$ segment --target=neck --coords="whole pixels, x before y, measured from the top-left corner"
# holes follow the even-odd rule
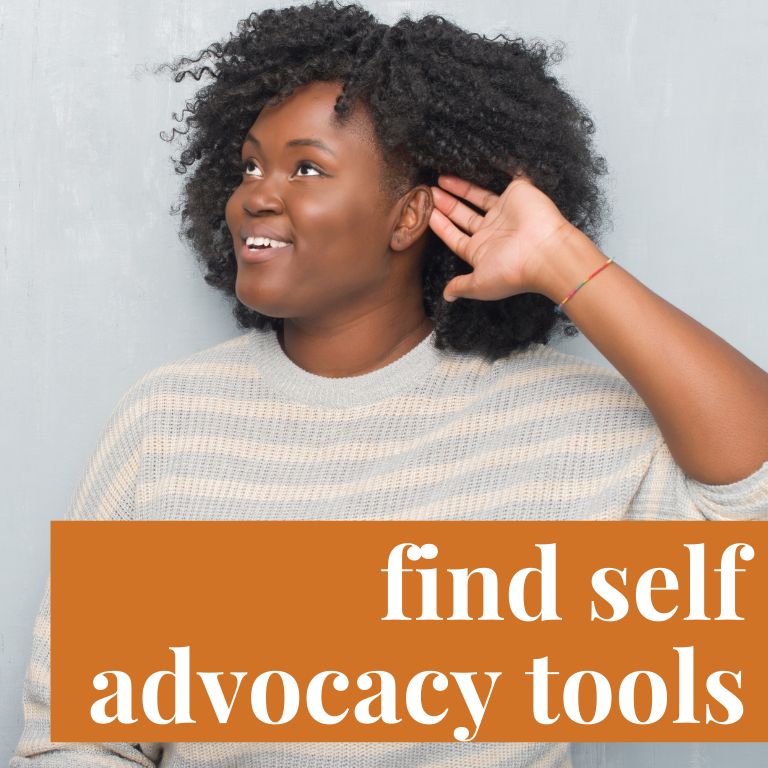
[[[299,367],[311,373],[328,378],[352,377],[368,373],[388,365],[409,352],[428,336],[434,327],[432,321],[426,316],[420,296],[418,301],[405,308],[400,301],[381,306],[371,311],[357,314],[354,318],[328,323],[312,323],[296,319],[285,319],[283,330],[278,337],[286,356]]]

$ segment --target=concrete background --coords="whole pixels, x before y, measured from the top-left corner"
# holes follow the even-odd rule
[[[178,186],[159,132],[172,126],[171,111],[180,111],[192,88],[141,74],[143,68],[198,49],[229,34],[239,19],[271,4],[241,0],[4,0],[0,6],[0,43],[3,53],[0,183],[0,326],[2,330],[0,418],[0,766],[7,763],[22,729],[21,685],[29,654],[31,629],[48,570],[49,521],[61,518],[86,458],[104,421],[122,394],[141,375],[162,361],[206,348],[238,333],[222,300],[202,282],[192,257],[180,246],[168,209]],[[610,166],[615,227],[602,246],[646,284],[721,335],[763,367],[768,369],[768,337],[760,325],[768,288],[768,247],[763,233],[768,207],[768,149],[763,128],[768,120],[768,6],[760,0],[446,0],[434,3],[369,1],[366,6],[389,22],[406,12],[438,11],[474,32],[506,32],[568,42],[568,56],[557,72],[590,109],[598,125],[598,143]],[[594,744],[575,747],[577,766],[651,766],[760,766],[768,764],[766,744]],[[580,339],[565,346],[569,351],[600,360],[588,343]]]

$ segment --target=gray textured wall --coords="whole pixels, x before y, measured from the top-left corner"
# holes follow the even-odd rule
[[[191,89],[147,76],[137,77],[137,69],[195,50],[226,35],[241,17],[270,3],[237,0],[4,0],[0,5],[0,44],[3,53],[0,188],[2,215],[0,439],[0,765],[7,763],[21,730],[21,684],[29,652],[31,627],[47,574],[49,521],[61,518],[84,461],[113,405],[136,379],[161,361],[205,348],[238,333],[222,302],[203,284],[193,260],[180,246],[168,209],[177,189],[166,146],[158,137]],[[471,29],[487,33],[503,31],[569,42],[569,55],[558,71],[567,84],[590,108],[599,127],[598,142],[611,167],[615,227],[603,248],[648,285],[720,334],[763,367],[768,369],[768,337],[761,328],[768,287],[768,249],[763,233],[768,207],[768,149],[763,128],[768,120],[768,6],[760,0],[450,0],[431,3],[374,1],[366,4],[386,21],[406,12],[438,11]],[[768,764],[766,745],[609,744],[576,746],[578,766],[755,766]],[[575,341],[568,349],[599,360],[587,343]]]

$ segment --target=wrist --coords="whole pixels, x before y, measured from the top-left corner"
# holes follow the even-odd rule
[[[544,245],[531,281],[533,291],[545,295],[558,305],[584,280],[604,263],[607,258],[587,236],[568,222],[556,232]]]

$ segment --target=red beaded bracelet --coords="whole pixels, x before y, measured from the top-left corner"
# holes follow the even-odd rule
[[[612,257],[604,264],[588,277],[573,290],[555,309],[556,312],[563,312],[563,307],[568,300],[585,284],[603,270],[610,264],[613,262],[615,257]]]

